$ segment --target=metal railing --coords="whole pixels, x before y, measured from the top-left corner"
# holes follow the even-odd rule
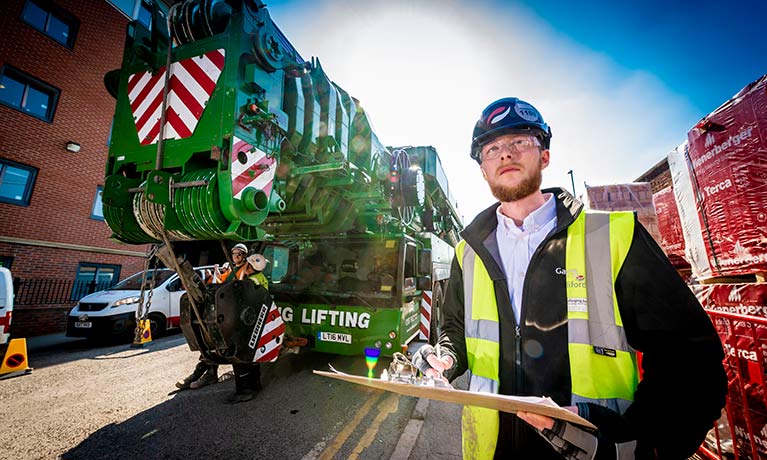
[[[70,305],[75,303],[88,294],[109,288],[115,284],[112,280],[102,282],[66,279],[58,279],[35,278],[31,279],[18,279],[14,280],[15,297],[14,302],[16,306],[33,305],[50,305],[63,304]]]

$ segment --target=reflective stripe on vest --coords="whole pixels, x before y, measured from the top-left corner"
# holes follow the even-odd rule
[[[628,345],[614,292],[614,284],[632,241],[634,228],[634,212],[606,212],[590,211],[580,214],[568,230],[566,250],[569,354],[572,388],[572,403],[593,402],[623,414],[633,400],[634,392],[638,383],[638,371],[635,351]]]
[[[268,280],[262,272],[251,274],[248,278],[253,281],[256,285],[261,286],[268,289]]]
[[[623,413],[633,399],[638,377],[635,354],[627,343],[614,292],[614,284],[632,241],[634,226],[634,212],[605,212],[583,211],[568,229],[566,252],[566,263],[569,351],[572,387],[572,402],[593,402]],[[493,284],[483,263],[464,240],[456,246],[456,257],[463,272],[466,346],[470,379],[469,390],[498,393],[500,364],[498,311]],[[498,411],[464,405],[462,420],[463,454],[464,459],[493,459],[499,427]]]
[[[464,287],[464,320],[469,380],[469,391],[498,393],[499,383],[499,360],[500,354],[498,316],[498,311],[493,284],[485,267],[472,248],[463,239],[456,247],[456,256],[463,273]],[[462,442],[464,459],[493,459],[500,422],[498,411],[490,409],[465,405],[462,414]]]

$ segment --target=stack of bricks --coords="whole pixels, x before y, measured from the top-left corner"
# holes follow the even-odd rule
[[[589,209],[609,211],[636,211],[638,219],[656,241],[660,244],[661,238],[658,226],[658,220],[653,203],[653,196],[650,183],[642,182],[640,183],[618,184],[586,187]]]

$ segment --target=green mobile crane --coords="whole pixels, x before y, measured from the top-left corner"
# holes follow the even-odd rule
[[[389,356],[419,335],[433,338],[455,244],[462,224],[437,152],[431,147],[386,147],[376,135],[361,103],[329,79],[318,60],[305,61],[273,22],[264,4],[257,0],[185,0],[166,9],[156,1],[150,29],[135,21],[128,25],[122,67],[106,75],[104,84],[117,99],[103,193],[104,216],[116,239],[130,244],[159,243],[184,253],[192,263],[207,263],[220,250],[218,241],[246,242],[271,261],[264,273],[291,340],[319,351],[342,354],[361,354],[365,348],[374,348]],[[203,287],[192,289],[193,279],[186,280],[192,311],[180,321],[191,347],[230,358],[233,348],[244,347],[225,338],[221,327],[243,328],[243,338],[255,324],[237,307],[224,304],[222,291]]]

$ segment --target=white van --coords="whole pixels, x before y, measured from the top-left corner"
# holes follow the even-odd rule
[[[14,303],[13,282],[10,270],[0,266],[0,345],[6,344],[9,341],[11,320]]]
[[[66,333],[67,337],[108,338],[132,338],[134,333],[143,273],[139,272],[106,290],[93,293],[83,297],[69,313]],[[167,329],[179,327],[180,313],[180,298],[185,291],[176,273],[168,268],[147,272],[145,299],[148,298],[148,292],[154,276],[154,285],[148,317],[153,338]],[[202,278],[203,271],[211,267],[194,268]]]

